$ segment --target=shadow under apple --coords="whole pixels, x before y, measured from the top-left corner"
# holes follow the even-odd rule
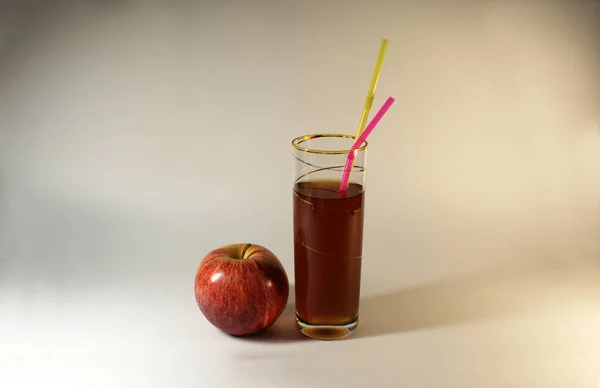
[[[272,343],[294,342],[297,341],[308,340],[308,338],[303,335],[296,329],[295,310],[295,287],[290,284],[288,302],[284,310],[281,315],[275,323],[265,331],[254,335],[239,337],[234,337],[237,339],[247,341],[252,341]]]

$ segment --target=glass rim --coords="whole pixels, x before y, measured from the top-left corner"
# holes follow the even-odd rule
[[[305,152],[313,153],[318,154],[348,154],[352,151],[350,149],[342,150],[326,150],[302,147],[300,144],[306,141],[321,138],[335,138],[356,139],[356,136],[352,135],[344,134],[324,133],[322,134],[312,134],[300,136],[292,140],[292,146],[296,149]],[[354,151],[363,151],[367,148],[368,144],[366,140],[365,140],[362,146]]]

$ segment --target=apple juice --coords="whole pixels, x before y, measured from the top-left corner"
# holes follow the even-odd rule
[[[362,185],[351,182],[345,192],[339,192],[340,180],[315,180],[295,183],[293,192],[295,273],[296,312],[299,322],[314,326],[327,326],[334,327],[357,323],[359,306],[364,206],[364,190]]]

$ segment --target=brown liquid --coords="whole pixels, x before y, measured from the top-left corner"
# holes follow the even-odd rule
[[[299,319],[311,325],[344,325],[357,320],[359,306],[364,204],[364,193],[362,185],[351,183],[344,194],[339,191],[340,182],[331,180],[299,182],[294,186],[294,231],[296,311]]]

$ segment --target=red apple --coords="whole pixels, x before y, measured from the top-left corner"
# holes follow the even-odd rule
[[[268,328],[279,318],[288,300],[289,284],[286,272],[278,258],[269,250],[259,245],[249,244],[231,244],[211,251],[201,261],[195,277],[195,295],[198,306],[209,322],[224,332],[236,336],[240,336],[258,333]]]

